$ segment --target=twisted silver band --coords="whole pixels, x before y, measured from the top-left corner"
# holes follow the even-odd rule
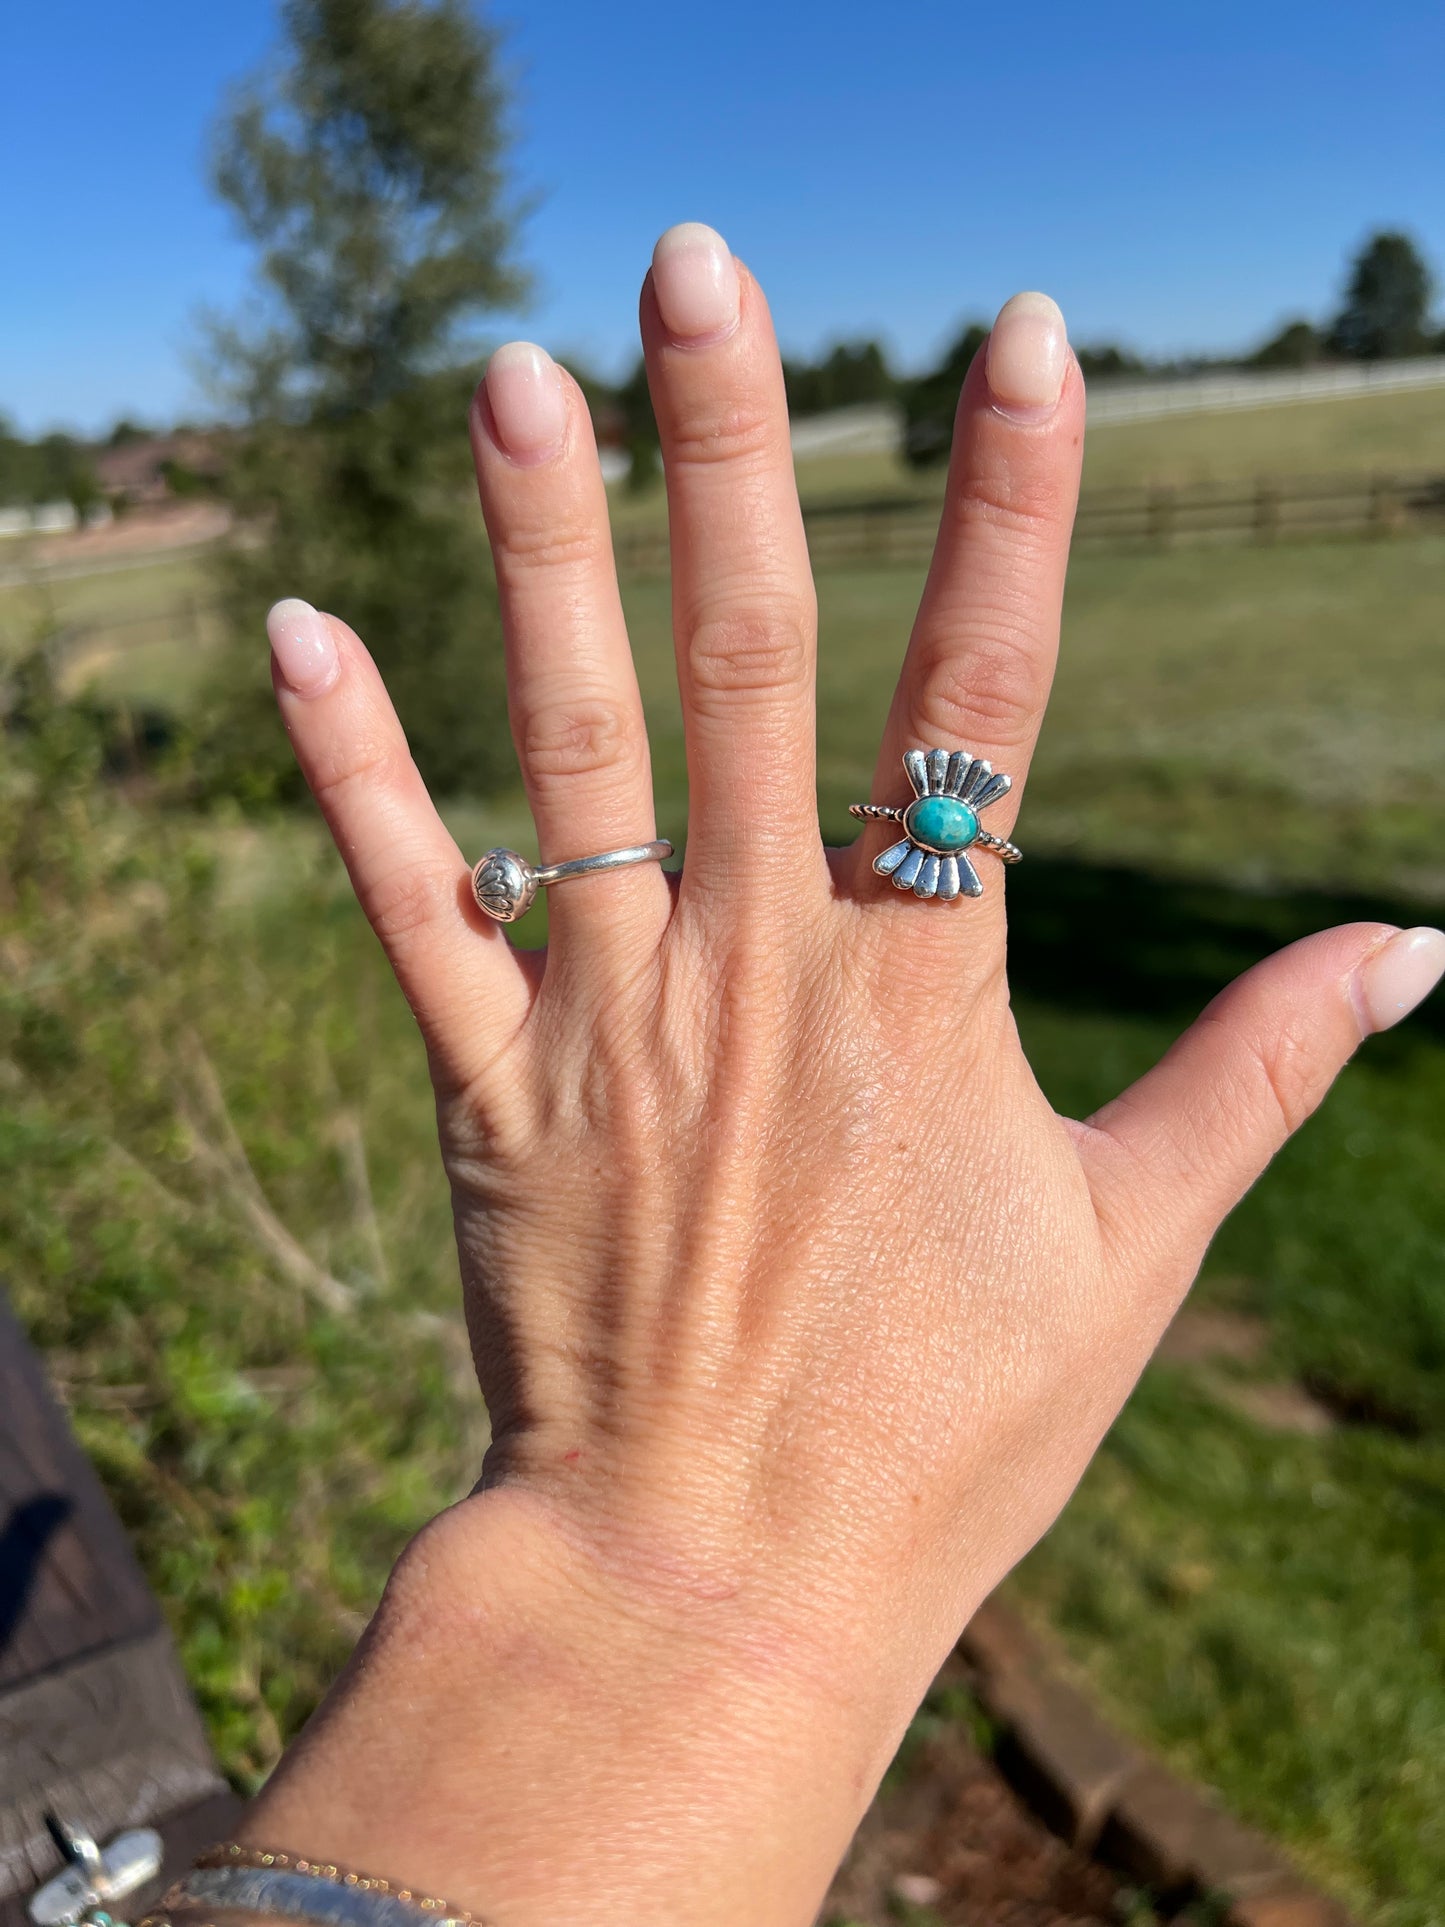
[[[625,847],[545,866],[534,866],[515,851],[499,848],[488,851],[474,867],[471,876],[473,894],[478,907],[494,921],[509,922],[519,919],[533,903],[539,888],[588,874],[649,862],[661,862],[674,853],[670,840],[657,839],[641,845]]]
[[[1023,861],[1023,853],[1016,845],[993,834],[980,826],[976,831],[974,842],[1008,864],[1015,864]],[[849,815],[865,820],[903,823],[906,813],[906,808],[871,804],[854,804],[849,806]]]

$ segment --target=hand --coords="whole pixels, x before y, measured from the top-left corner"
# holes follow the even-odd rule
[[[477,1368],[495,1431],[479,1492],[426,1531],[403,1560],[361,1656],[251,1819],[251,1837],[427,1885],[509,1927],[655,1920],[803,1927],[931,1676],[976,1605],[1056,1516],[1175,1309],[1219,1220],[1323,1094],[1364,1033],[1395,1020],[1440,974],[1445,937],[1358,924],[1296,944],[1226,990],[1151,1074],[1086,1124],[1055,1116],[1024,1061],[1008,1006],[1003,868],[981,852],[982,900],[919,904],[872,874],[883,831],[827,852],[818,835],[814,765],[815,612],[777,351],[761,289],[709,229],[664,235],[642,295],[642,331],[668,482],[678,672],[686,719],[692,815],[681,881],[647,865],[558,886],[545,961],[517,951],[468,904],[465,861],[430,804],[374,666],[343,622],[285,602],[271,616],[279,700],[298,755],[423,1031],[431,1062]],[[939,541],[880,752],[874,799],[905,802],[901,753],[918,744],[966,748],[1013,774],[988,826],[1008,835],[1049,691],[1080,462],[1084,388],[1053,303],[1022,295],[1006,306],[962,393]],[[604,490],[582,395],[540,350],[517,344],[495,356],[471,416],[477,473],[502,596],[513,728],[545,862],[653,837],[647,738],[611,561]]]

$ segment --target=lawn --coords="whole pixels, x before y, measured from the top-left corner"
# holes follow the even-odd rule
[[[1179,416],[1155,422],[1103,424],[1088,430],[1083,484],[1085,492],[1147,484],[1185,485],[1207,482],[1370,473],[1439,472],[1445,469],[1445,387],[1408,394],[1367,396],[1229,412]],[[798,463],[799,487],[805,504],[939,494],[943,469],[911,471],[892,456],[823,456]],[[664,511],[660,487],[635,499],[620,493],[614,512],[619,527],[652,526]]]
[[[1445,711],[1439,701],[1439,611],[1445,596],[1445,539],[1121,556],[1090,552],[1073,561],[1057,684],[1019,831],[1032,852],[1251,884],[1309,883],[1328,888],[1386,887],[1428,898],[1445,897]],[[876,744],[920,589],[917,572],[854,570],[820,580],[820,806],[830,836],[847,838],[847,803],[870,794]],[[623,594],[651,719],[660,816],[670,834],[683,825],[686,793],[665,581],[627,584]]]
[[[1158,482],[1167,484],[1373,472],[1445,471],[1445,392],[1444,388],[1411,394],[1367,396],[1247,411],[1178,417],[1162,422],[1103,425],[1090,430],[1086,446],[1085,491]],[[171,616],[191,631],[195,605],[209,600],[205,557],[159,557],[153,565],[26,588],[0,588],[0,661],[14,653],[42,622],[85,630],[106,659],[97,667],[110,678],[109,630],[118,629],[123,646],[137,642],[136,623]],[[943,487],[942,470],[912,471],[892,456],[840,455],[799,462],[799,490],[805,505],[896,497],[934,499]],[[658,528],[665,520],[665,503],[660,485],[634,496],[621,486],[613,491],[612,514],[617,529]]]
[[[6,976],[0,994],[0,1265],[164,1597],[222,1757],[243,1785],[260,1776],[345,1654],[407,1532],[473,1478],[486,1433],[471,1385],[426,1079],[412,1027],[314,823],[168,817],[92,787],[82,750],[63,732],[0,777]],[[1436,1927],[1445,1878],[1445,1234],[1445,1011],[1430,1010],[1362,1052],[1333,1097],[1229,1221],[1207,1260],[1199,1304],[1255,1337],[1224,1357],[1172,1355],[1153,1365],[1063,1519],[1012,1584],[1122,1721],[1283,1839],[1373,1927]],[[1031,859],[1009,881],[1019,1025],[1046,1090],[1082,1113],[1151,1061],[1219,983],[1282,940],[1355,913],[1437,918],[1445,893],[1439,633],[1445,540],[1419,539],[1076,560],[1056,697],[1018,831]],[[846,802],[870,793],[874,745],[919,588],[916,571],[852,572],[821,582],[820,801],[829,834],[846,835]],[[93,661],[96,685],[131,700],[203,700],[210,648],[180,628],[117,621],[188,605],[199,580],[192,562],[56,587],[61,617],[133,638]],[[661,828],[682,839],[687,803],[664,582],[625,588],[653,734]],[[1347,405],[1273,411],[1322,462],[1354,463]],[[466,849],[529,838],[520,798],[447,806]],[[1166,440],[1207,462],[1214,421],[1168,424]],[[1412,425],[1383,401],[1370,434],[1404,447]],[[1137,437],[1132,462],[1167,443],[1151,426],[1098,435]]]

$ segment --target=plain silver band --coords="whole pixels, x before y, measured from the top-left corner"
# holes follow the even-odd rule
[[[533,872],[538,886],[545,886],[582,875],[653,861],[662,861],[674,854],[671,842],[665,839],[658,839],[639,846],[631,846],[538,868]]]

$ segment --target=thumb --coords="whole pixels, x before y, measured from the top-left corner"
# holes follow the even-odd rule
[[[1428,995],[1445,971],[1445,932],[1426,927],[1402,931],[1383,924],[1359,923],[1311,935],[1256,965],[1221,992],[1153,1069],[1088,1121],[1080,1146],[1104,1234],[1121,1260],[1145,1275],[1167,1272],[1181,1291],[1191,1278],[1215,1229],[1286,1140],[1313,1112],[1363,1038],[1394,1025]]]

